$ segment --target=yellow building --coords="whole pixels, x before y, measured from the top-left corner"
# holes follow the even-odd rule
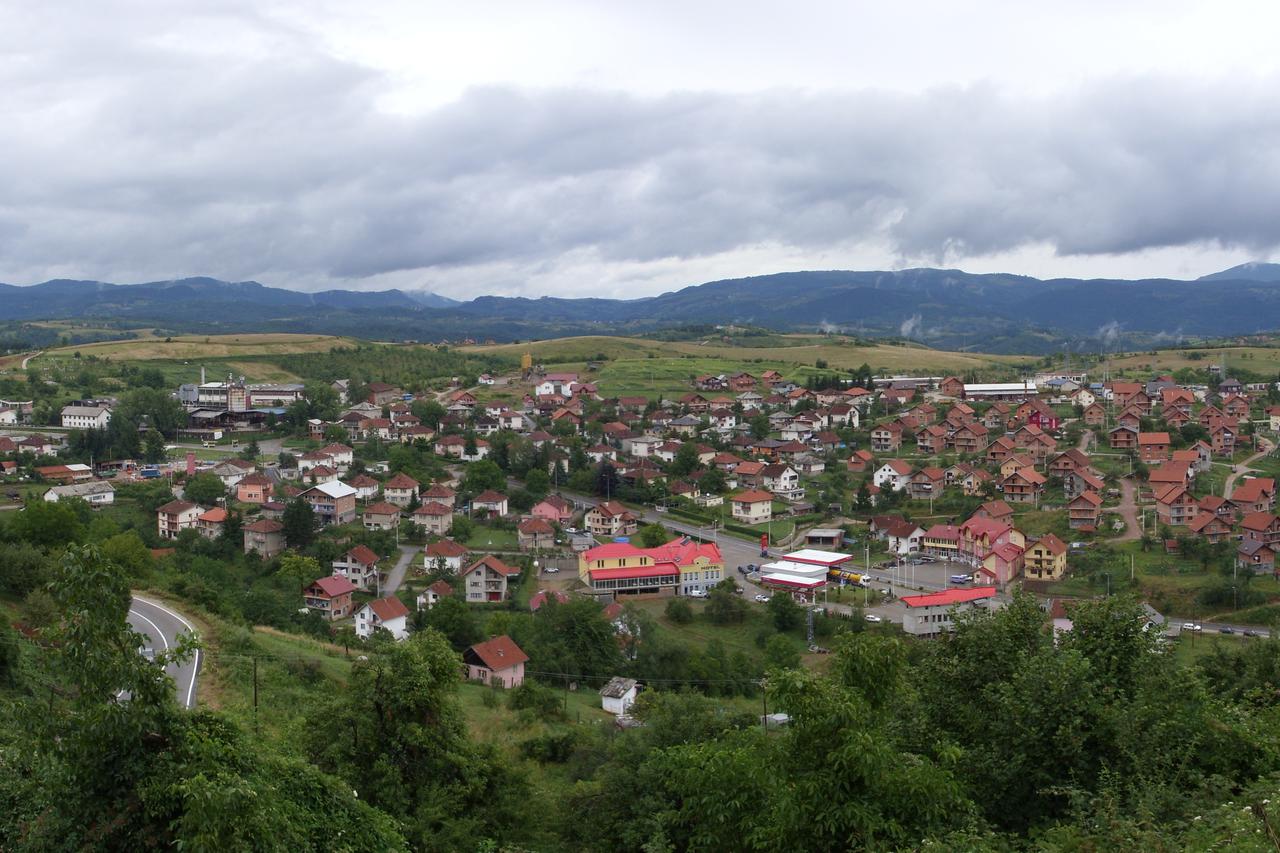
[[[1024,555],[1024,577],[1029,580],[1044,581],[1053,581],[1060,580],[1066,572],[1067,564],[1067,546],[1053,534],[1047,534],[1029,546]]]

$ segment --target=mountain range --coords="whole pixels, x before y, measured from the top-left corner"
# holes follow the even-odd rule
[[[0,321],[65,320],[102,322],[122,327],[152,326],[177,333],[272,332],[286,331],[335,334],[386,340],[530,339],[577,334],[636,334],[690,323],[754,325],[779,330],[831,330],[871,337],[908,338],[941,348],[1030,353],[1135,346],[1266,332],[1280,328],[1280,264],[1245,264],[1195,280],[1038,279],[1008,274],[979,274],[928,268],[893,271],[824,271],[790,272],[711,282],[641,299],[479,297],[462,303],[426,291],[328,291],[309,293],[270,287],[260,283],[198,278],[124,285],[93,281],[53,280],[30,286],[0,285]]]

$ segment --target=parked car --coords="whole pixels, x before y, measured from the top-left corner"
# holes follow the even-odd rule
[[[880,623],[884,621],[882,617],[877,614],[869,613],[865,615],[866,621],[873,623]]]
[[[1243,636],[1248,637],[1254,637],[1259,636],[1257,632],[1251,629],[1245,629],[1242,633]]]
[[[735,590],[736,594],[741,595],[745,593],[745,589],[740,586],[735,586]]]
[[[705,590],[699,589],[694,589],[689,592],[689,597],[694,598],[706,598],[707,594]]]
[[[1218,631],[1219,634],[1234,634],[1235,632],[1233,628],[1229,627],[1221,627]]]
[[[546,574],[552,574],[559,573],[560,570],[559,567],[553,566],[547,566],[542,570]]]
[[[770,600],[770,596],[762,593],[754,595],[754,600],[759,603],[766,603]]]
[[[969,574],[954,574],[949,577],[950,583],[957,584],[966,584],[971,582],[972,578]]]
[[[1192,622],[1182,623],[1181,630],[1186,631],[1200,631],[1202,630],[1200,625]]]

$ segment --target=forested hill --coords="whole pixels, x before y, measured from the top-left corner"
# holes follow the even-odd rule
[[[743,323],[783,330],[834,329],[876,337],[907,337],[938,347],[1036,353],[1068,347],[1082,350],[1183,339],[1248,334],[1280,328],[1280,267],[1250,263],[1196,280],[1037,279],[1005,274],[972,274],[956,270],[836,271],[791,272],[711,282],[652,297],[630,300],[482,296],[461,304],[427,292],[336,290],[308,293],[269,287],[256,282],[227,282],[205,277],[131,285],[59,280],[26,287],[0,285],[0,320],[101,319],[189,332],[284,331],[354,335],[366,338],[428,340],[471,338],[516,339],[594,333],[636,333],[683,323]]]

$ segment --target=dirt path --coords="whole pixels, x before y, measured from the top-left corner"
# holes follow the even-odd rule
[[[1090,442],[1093,438],[1094,434],[1092,430],[1087,429],[1082,432],[1079,442],[1076,448],[1082,452],[1086,452]]]
[[[1263,449],[1234,466],[1232,473],[1228,476],[1224,483],[1223,497],[1229,497],[1238,478],[1253,470],[1249,466],[1254,462],[1270,453],[1274,448],[1272,442],[1264,438],[1260,438]]]
[[[1119,485],[1121,493],[1120,503],[1116,510],[1121,516],[1125,523],[1125,531],[1113,541],[1133,541],[1141,538],[1141,531],[1138,519],[1136,502],[1137,486],[1132,478],[1119,478]]]

